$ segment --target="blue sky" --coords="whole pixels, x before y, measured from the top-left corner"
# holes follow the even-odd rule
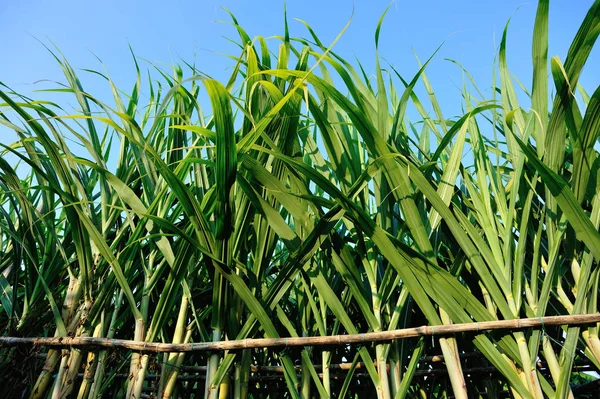
[[[99,2],[64,0],[48,1],[0,1],[0,47],[2,58],[0,65],[0,80],[19,92],[28,94],[49,84],[35,82],[42,80],[64,81],[59,67],[39,41],[56,44],[75,68],[103,69],[96,57],[101,59],[117,85],[129,91],[134,81],[134,70],[128,47],[129,43],[139,57],[165,66],[183,59],[190,61],[194,59],[199,69],[217,78],[225,78],[233,61],[218,53],[238,54],[238,50],[224,38],[237,36],[232,26],[217,22],[229,19],[222,7],[230,9],[251,36],[261,35],[266,37],[283,33],[283,0],[273,0],[131,1],[106,0]],[[459,114],[461,75],[459,69],[443,59],[451,58],[460,62],[471,72],[483,89],[491,84],[492,65],[505,24],[511,18],[508,40],[508,62],[512,72],[528,87],[531,77],[531,39],[537,2],[508,0],[439,0],[401,1],[393,3],[384,23],[380,40],[380,55],[408,78],[418,70],[413,51],[424,61],[444,41],[444,45],[428,69],[428,75],[448,118]],[[287,0],[288,17],[292,36],[308,36],[306,29],[293,18],[305,19],[326,43],[330,43],[344,26],[355,9],[351,26],[336,45],[335,51],[350,59],[358,57],[370,73],[374,65],[374,31],[380,15],[391,2],[387,0]],[[557,55],[564,61],[568,47],[593,0],[553,0],[550,6],[550,55]],[[589,66],[600,64],[600,52],[595,48],[581,81],[590,93],[599,85],[600,77]],[[108,91],[104,83],[84,72],[79,72],[85,89],[95,94]]]

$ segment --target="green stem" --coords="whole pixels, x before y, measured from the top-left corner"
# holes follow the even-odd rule
[[[174,388],[175,390],[178,375],[185,358],[185,354],[182,353],[177,354],[173,364],[174,366],[165,383],[165,387],[164,391],[162,395],[163,398],[169,398],[173,396]],[[192,335],[192,328],[188,328],[185,334],[184,338],[182,342],[187,344],[190,340]],[[160,382],[163,383],[163,381]]]
[[[183,361],[184,355],[180,353],[169,353],[167,360],[163,367],[159,387],[159,396],[166,398],[170,397],[176,381],[178,373],[178,368],[174,367],[181,357],[181,362]],[[181,301],[180,307],[172,342],[175,344],[182,343],[187,337],[185,324],[187,319],[187,314],[189,303],[189,298],[185,295],[183,295]]]
[[[324,388],[328,395],[327,397],[331,397],[331,391],[330,370],[329,366],[331,359],[331,351],[322,351],[322,379]],[[326,398],[321,398],[324,399]]]
[[[214,399],[218,398],[219,386],[213,383],[214,378],[218,369],[220,356],[219,353],[212,353],[208,361],[207,372],[205,394],[205,399]],[[220,341],[221,339],[221,331],[218,329],[213,329],[213,342]]]
[[[543,399],[543,395],[535,367],[530,356],[526,340],[523,331],[514,333],[520,353],[523,366],[523,370],[529,391],[534,399]]]
[[[46,397],[46,393],[52,382],[52,375],[57,364],[60,358],[61,351],[55,350],[49,350],[44,366],[30,396],[30,399],[41,399]],[[65,324],[68,324],[75,312],[75,307],[82,293],[82,286],[80,280],[71,273],[69,273],[69,285],[64,299],[62,317]],[[58,337],[58,329],[54,334]]]
[[[84,399],[88,398],[94,379],[95,372],[98,362],[98,356],[96,352],[89,352],[87,357],[85,369],[83,379],[76,399]],[[93,337],[101,337],[103,329],[103,319],[102,317],[101,322],[97,323],[93,333]]]
[[[141,397],[142,390],[145,378],[145,374],[149,358],[149,355],[136,352],[133,352],[131,360],[130,373],[132,377],[129,381],[127,392],[127,398],[132,399],[137,399]],[[146,341],[146,327],[148,318],[149,304],[150,299],[147,290],[150,279],[150,276],[146,275],[144,281],[140,306],[140,312],[141,318],[136,319],[135,326],[134,339],[138,341]]]
[[[91,388],[89,398],[94,399],[102,395],[100,391],[106,372],[105,368],[107,351],[105,350],[99,353],[98,358],[98,363]],[[113,338],[115,333],[115,327],[121,305],[123,301],[124,291],[120,290],[116,298],[114,306],[115,308],[112,314],[107,334],[107,338]]]
[[[557,384],[560,376],[560,366],[556,357],[556,355],[553,349],[548,336],[544,335],[542,343],[542,349],[549,368],[550,370],[551,376],[555,384]],[[571,389],[569,387],[569,392],[568,399],[574,399]]]

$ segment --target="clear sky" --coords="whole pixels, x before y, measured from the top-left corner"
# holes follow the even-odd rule
[[[129,91],[133,84],[134,70],[128,47],[130,43],[137,56],[166,66],[182,58],[188,61],[195,59],[198,68],[217,78],[225,78],[233,61],[218,53],[236,54],[240,52],[224,38],[237,36],[231,25],[217,22],[229,19],[222,7],[230,9],[251,36],[261,35],[266,37],[283,33],[283,0],[179,0],[169,1],[113,0],[91,1],[60,0],[50,1],[36,0],[18,1],[0,0],[0,81],[27,95],[45,84],[33,82],[45,79],[63,81],[60,69],[39,41],[56,44],[75,68],[103,69],[95,57],[101,59],[118,86]],[[431,0],[413,1],[399,0],[393,3],[384,23],[380,39],[382,56],[409,79],[418,69],[412,50],[424,61],[444,41],[444,45],[428,69],[428,75],[448,117],[459,114],[461,75],[459,69],[443,59],[452,58],[463,64],[484,89],[491,83],[492,65],[505,24],[511,18],[508,41],[508,58],[510,70],[529,88],[531,77],[531,39],[537,2],[516,0]],[[306,20],[326,44],[330,43],[347,22],[354,7],[354,16],[350,27],[334,49],[349,60],[357,56],[371,73],[374,63],[374,32],[378,19],[390,2],[385,0],[287,0],[288,17],[292,36],[308,36],[304,26],[293,18]],[[550,6],[550,55],[557,55],[564,61],[568,47],[593,0],[552,0]],[[600,64],[600,52],[595,49],[581,80],[590,93],[600,84],[600,74],[593,72]],[[104,83],[84,72],[80,72],[84,88],[94,94],[106,90]]]

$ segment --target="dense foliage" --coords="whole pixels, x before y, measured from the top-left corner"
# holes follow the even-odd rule
[[[425,74],[427,62],[409,79],[382,67],[378,57],[372,77],[334,53],[336,47],[323,44],[308,26],[309,39],[290,38],[286,27],[277,49],[260,36],[252,40],[236,22],[240,48],[230,80],[221,83],[187,65],[168,72],[153,68],[147,83],[140,71],[132,90],[123,92],[104,74],[115,98],[108,105],[86,91],[63,56],[56,57],[65,72],[66,86],[55,90],[75,99],[79,111],[71,113],[50,102],[35,100],[1,87],[0,123],[17,134],[19,140],[0,149],[0,329],[5,336],[95,336],[173,343],[264,337],[313,336],[388,330],[404,327],[597,312],[600,250],[600,178],[596,145],[600,131],[600,89],[589,95],[577,81],[600,31],[600,0],[593,3],[563,63],[557,56],[550,60],[553,90],[548,82],[548,0],[540,0],[534,27],[532,88],[518,96],[506,62],[506,32],[498,52],[499,83],[486,99],[465,72],[463,117],[447,119]],[[572,387],[591,378],[578,371],[600,368],[598,325],[579,327],[557,327],[415,339],[369,345],[276,350],[153,355],[118,351],[53,350],[5,346],[0,352],[3,397],[138,397],[157,394],[162,397],[363,397],[470,397],[573,398]],[[430,356],[442,354],[446,369],[433,368]],[[423,85],[428,95],[419,98],[414,86]],[[141,90],[150,101],[141,104]]]

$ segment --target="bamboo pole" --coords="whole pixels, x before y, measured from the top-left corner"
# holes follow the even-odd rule
[[[600,322],[600,312],[596,314],[553,316],[472,323],[432,326],[425,326],[386,331],[343,335],[279,338],[265,338],[176,344],[90,337],[46,337],[42,338],[12,337],[0,337],[0,346],[12,346],[27,345],[57,347],[63,348],[70,347],[82,347],[86,348],[97,347],[116,349],[125,349],[142,352],[192,352],[237,350],[253,348],[264,348],[310,346],[329,346],[353,344],[360,344],[424,336],[441,336],[466,332],[481,332],[493,330],[512,330],[545,326],[582,325]]]

